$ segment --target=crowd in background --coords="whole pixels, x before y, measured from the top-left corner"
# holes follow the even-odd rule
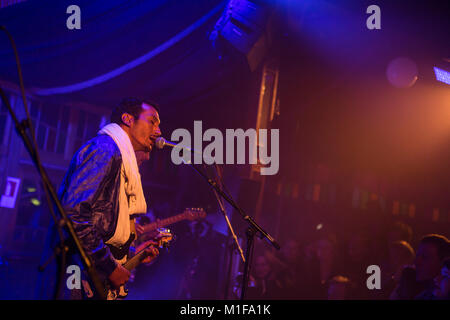
[[[341,239],[331,230],[322,230],[314,240],[306,243],[291,239],[284,243],[280,251],[272,251],[272,249],[255,250],[247,295],[247,299],[315,299],[344,300],[349,299],[384,300],[450,300],[450,242],[445,236],[437,234],[428,234],[421,237],[418,245],[414,248],[412,244],[413,232],[410,226],[397,220],[391,226],[383,239],[371,237],[371,233],[364,229],[351,231],[345,239]],[[367,268],[372,265],[379,267],[379,284],[371,276],[377,277],[376,271],[368,272]],[[239,298],[239,281],[236,281],[234,293]]]

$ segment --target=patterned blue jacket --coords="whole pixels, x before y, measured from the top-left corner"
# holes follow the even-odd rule
[[[75,154],[71,162],[58,193],[64,210],[72,222],[75,230],[86,253],[91,259],[100,276],[105,279],[111,274],[116,267],[116,263],[109,249],[105,243],[115,233],[119,211],[120,172],[122,161],[120,150],[109,135],[99,135],[84,144]]]

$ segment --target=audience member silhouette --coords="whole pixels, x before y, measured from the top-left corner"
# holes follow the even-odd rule
[[[272,268],[268,260],[265,256],[261,255],[255,258],[254,261],[251,274],[246,298],[251,300],[266,299],[272,299],[277,298],[280,294],[280,288],[279,284],[275,280]]]
[[[369,298],[370,291],[368,290],[366,285],[367,275],[367,267],[376,263],[375,257],[370,256],[373,252],[370,241],[370,236],[367,231],[355,231],[351,235],[347,245],[347,251],[346,253],[347,257],[345,267],[343,274],[349,278],[354,285],[352,292],[352,299],[365,299]]]
[[[334,276],[334,277],[330,279],[328,289],[328,300],[345,300],[351,298],[351,292],[353,289],[353,285],[349,278],[340,275],[338,276]]]
[[[313,251],[314,255],[311,259],[305,261],[304,272],[305,275],[303,283],[304,287],[304,295],[306,299],[327,299],[329,282],[333,277],[341,274],[341,270],[339,262],[339,256],[337,238],[335,234],[330,232],[329,233],[323,232],[314,243]]]
[[[407,267],[412,267],[415,257],[415,251],[408,242],[402,240],[400,241],[395,241],[390,244],[388,250],[388,260],[384,263],[381,266],[382,277],[381,282],[381,292],[380,298],[387,299],[394,288],[399,285],[403,269]]]
[[[411,227],[405,223],[400,221],[397,221],[393,223],[388,232],[387,238],[387,242],[388,244],[392,243],[396,241],[405,241],[409,243],[411,243],[412,242],[413,232]]]
[[[414,263],[414,267],[407,267],[403,270],[399,285],[393,292],[391,295],[391,299],[411,299],[424,300],[433,299],[433,292],[435,288],[435,278],[441,271],[443,261],[450,256],[450,247],[449,240],[444,236],[436,234],[430,234],[423,237],[418,246]]]
[[[274,268],[275,278],[280,289],[280,298],[287,299],[299,299],[303,297],[305,286],[303,279],[304,279],[305,273],[302,260],[299,242],[291,239],[281,246],[280,252],[275,254],[271,251],[266,251],[265,256]]]

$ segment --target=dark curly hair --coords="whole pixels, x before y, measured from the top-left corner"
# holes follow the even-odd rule
[[[123,99],[117,106],[115,106],[112,112],[110,120],[112,124],[113,123],[122,124],[122,116],[125,112],[131,115],[136,119],[140,117],[139,116],[143,110],[142,111],[142,106],[144,103],[149,105],[153,107],[159,114],[160,109],[158,104],[152,101],[146,99],[142,99],[134,97],[128,97]]]

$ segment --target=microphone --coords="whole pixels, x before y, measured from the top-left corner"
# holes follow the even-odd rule
[[[174,143],[163,138],[164,137],[159,137],[155,140],[155,144],[158,149],[161,149],[166,146],[175,147],[177,147],[177,144]]]
[[[183,149],[188,151],[199,155],[203,155],[202,153],[190,148],[182,146],[173,142],[169,141],[162,137],[158,137],[155,141],[155,146],[159,149],[161,149],[167,146],[178,149]]]

